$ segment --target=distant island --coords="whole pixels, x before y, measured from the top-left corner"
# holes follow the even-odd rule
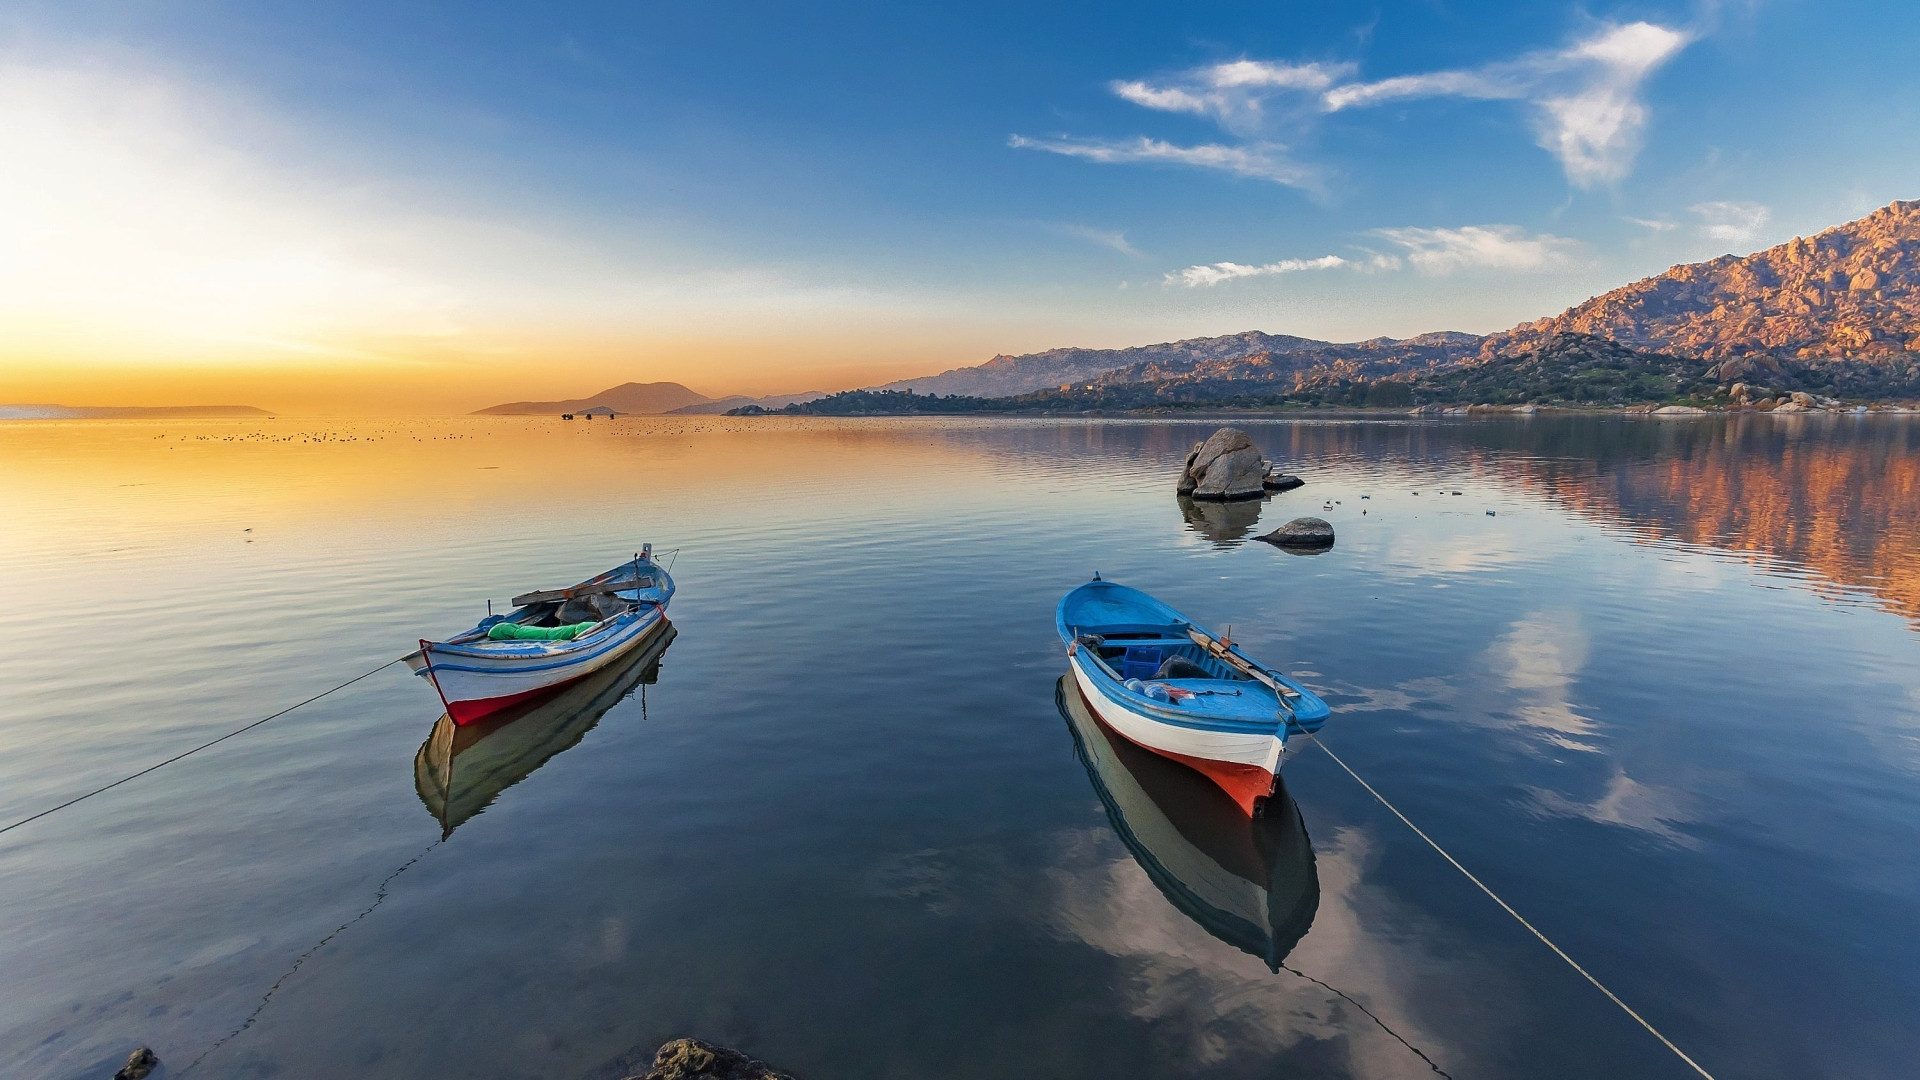
[[[207,405],[140,407],[118,407],[69,406],[54,404],[0,404],[0,420],[65,419],[91,419],[265,417],[276,415],[268,410],[242,405]]]
[[[675,382],[628,382],[584,398],[549,401],[525,401],[508,403],[477,410],[472,415],[534,415],[583,414],[590,410],[635,415],[686,415],[721,414],[741,407],[780,408],[826,396],[820,391],[756,398],[739,395],[721,398],[711,398]]]
[[[1920,200],[1894,203],[1856,221],[1756,253],[1677,266],[1546,318],[1491,335],[1446,332],[1345,343],[1252,332],[1115,350],[1065,348],[1018,356],[997,356],[983,364],[777,407],[749,403],[731,415],[930,415],[1308,407],[1402,408],[1458,405],[1608,407],[1647,405],[1803,409],[1920,398]]]

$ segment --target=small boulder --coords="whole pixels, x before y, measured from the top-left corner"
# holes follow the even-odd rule
[[[1285,492],[1304,486],[1304,481],[1295,475],[1279,473],[1271,473],[1262,480],[1265,489],[1272,492]]]
[[[142,1046],[132,1053],[123,1067],[114,1074],[113,1080],[144,1080],[159,1064],[158,1058],[150,1048]]]
[[[1270,533],[1256,538],[1274,545],[1291,550],[1323,550],[1334,545],[1335,535],[1332,525],[1323,519],[1314,517],[1302,517],[1291,520]]]
[[[792,1075],[775,1069],[740,1052],[689,1038],[680,1038],[669,1041],[658,1049],[651,1070],[626,1080],[797,1080]]]

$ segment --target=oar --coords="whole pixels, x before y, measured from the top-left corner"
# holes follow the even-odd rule
[[[1286,707],[1287,699],[1300,697],[1299,693],[1287,687],[1218,640],[1195,628],[1188,626],[1187,631],[1189,638],[1211,655],[1223,661],[1258,682],[1273,690],[1280,699],[1282,706]]]
[[[532,604],[558,600],[565,600],[589,595],[615,593],[653,587],[654,581],[650,578],[637,577],[630,580],[617,580],[593,584],[586,584],[564,589],[534,591],[513,597],[511,603],[518,608]]]

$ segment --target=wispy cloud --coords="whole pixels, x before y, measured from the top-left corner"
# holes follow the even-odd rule
[[[1084,225],[1072,224],[1063,224],[1055,226],[1061,233],[1078,238],[1132,257],[1138,257],[1142,254],[1128,241],[1122,231],[1103,230]]]
[[[1624,178],[1639,148],[1649,111],[1640,96],[1645,80],[1694,40],[1689,32],[1645,22],[1601,25],[1597,32],[1562,49],[1532,53],[1517,59],[1468,70],[1441,71],[1338,86],[1323,93],[1326,108],[1335,111],[1407,99],[1446,96],[1475,99],[1524,101],[1533,109],[1539,144],[1558,158],[1569,180],[1583,188]]]
[[[1280,157],[1282,147],[1275,144],[1251,144],[1235,146],[1216,144],[1184,146],[1145,137],[1128,140],[1087,139],[1064,136],[1048,139],[1037,139],[1015,134],[1008,139],[1010,147],[1040,150],[1102,163],[1167,163],[1221,170],[1242,176],[1297,186],[1311,186],[1313,178],[1310,170]]]
[[[1423,273],[1442,275],[1465,269],[1488,269],[1522,271],[1546,269],[1566,264],[1580,247],[1576,241],[1547,234],[1528,234],[1518,226],[1498,224],[1455,228],[1423,228],[1413,227],[1377,230],[1377,235],[1407,250],[1406,260]]]
[[[1662,219],[1650,219],[1631,217],[1622,218],[1629,223],[1640,226],[1656,233],[1672,231],[1678,227],[1677,223]]]
[[[1700,218],[1699,231],[1704,237],[1735,244],[1750,244],[1758,239],[1771,218],[1771,208],[1761,204],[1749,202],[1711,201],[1694,205],[1690,210]]]
[[[1204,65],[1160,80],[1115,80],[1107,85],[1117,97],[1146,109],[1203,117],[1243,142],[1182,147],[1146,138],[1133,140],[1012,138],[1009,145],[1063,153],[1106,164],[1171,160],[1299,186],[1310,186],[1311,167],[1278,157],[1274,134],[1305,133],[1325,114],[1421,98],[1447,97],[1522,102],[1532,115],[1538,143],[1558,159],[1569,181],[1584,188],[1614,182],[1629,173],[1650,114],[1641,94],[1648,78],[1695,39],[1690,31],[1641,22],[1601,24],[1571,44],[1473,68],[1400,75],[1372,81],[1351,81],[1358,67],[1348,62],[1285,63],[1246,59]]]
[[[1285,259],[1263,265],[1254,265],[1229,262],[1190,266],[1182,270],[1165,275],[1165,284],[1191,287],[1210,286],[1241,278],[1287,274],[1302,271],[1339,268],[1350,264],[1348,260],[1332,254],[1314,259]]]
[[[1321,92],[1354,73],[1355,65],[1309,63],[1296,65],[1243,59],[1195,68],[1159,85],[1145,81],[1114,81],[1108,85],[1118,97],[1144,107],[1161,111],[1189,113],[1210,117],[1229,130],[1255,129],[1264,117],[1266,102],[1279,91]]]

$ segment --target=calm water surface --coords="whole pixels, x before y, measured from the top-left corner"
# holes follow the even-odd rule
[[[678,553],[671,644],[466,746],[436,737],[432,689],[397,665],[213,749],[0,837],[0,1075],[103,1078],[135,1044],[152,1044],[170,1077],[616,1077],[677,1033],[730,1042],[814,1080],[880,1077],[1686,1077],[1685,1067],[1532,939],[1315,749],[1287,765],[1296,816],[1256,828],[1217,815],[1204,790],[1104,742],[1055,692],[1064,665],[1050,620],[1059,595],[1094,572],[1150,590],[1299,675],[1334,705],[1325,742],[1567,950],[1720,1077],[1906,1077],[1920,1050],[1920,427],[1898,419],[1747,418],[1668,422],[1592,418],[1486,422],[1246,423],[1256,440],[1309,484],[1263,505],[1183,508],[1170,491],[1180,458],[1213,424],[724,420],[8,424],[0,429],[0,632],[0,823],[10,822],[325,689],[484,615],[486,599],[578,581],[649,542]],[[1340,539],[1329,554],[1296,558],[1245,538],[1304,512],[1331,519]]]

